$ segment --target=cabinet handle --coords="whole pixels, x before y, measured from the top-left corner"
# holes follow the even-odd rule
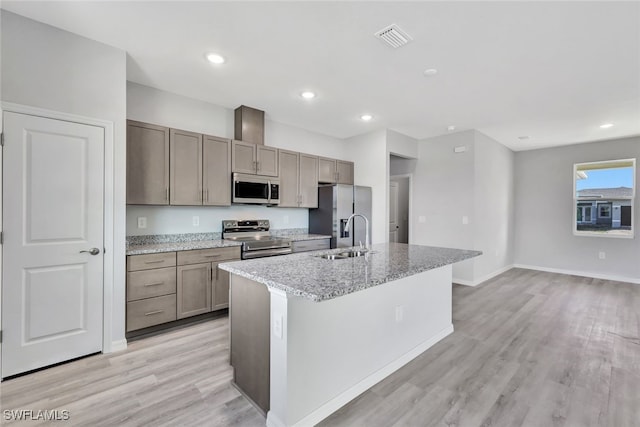
[[[212,275],[211,266],[208,270],[208,280],[211,281],[212,279]]]
[[[145,313],[144,315],[147,316],[163,313],[165,311],[163,310],[155,310],[157,311],[153,311]]]
[[[157,260],[155,261],[145,261],[145,264],[152,264],[163,263],[166,261],[164,260]]]
[[[168,186],[165,190],[165,200],[168,201],[169,201],[169,190]]]
[[[155,282],[157,283],[153,283],[145,284],[144,286],[146,287],[162,285],[165,282]]]
[[[208,189],[203,190],[205,191],[205,202],[208,202]]]
[[[219,276],[219,267],[218,269],[217,264],[215,268],[216,272],[216,281],[218,280]]]
[[[260,170],[260,162],[258,161],[256,161],[256,172],[259,172]]]

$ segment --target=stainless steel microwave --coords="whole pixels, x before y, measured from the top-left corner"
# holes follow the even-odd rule
[[[232,176],[232,202],[240,204],[252,204],[275,205],[279,205],[279,178],[273,177],[245,174],[235,173]]]

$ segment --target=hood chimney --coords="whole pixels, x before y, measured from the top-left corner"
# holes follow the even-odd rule
[[[235,134],[234,139],[257,144],[264,145],[264,111],[263,111],[243,105],[235,109]]]

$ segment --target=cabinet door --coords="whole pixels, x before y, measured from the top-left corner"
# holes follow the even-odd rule
[[[127,121],[127,187],[126,204],[134,204],[169,205],[169,128],[132,121]]]
[[[311,208],[318,208],[318,157],[300,153],[299,156],[299,183],[300,207]],[[281,187],[282,185],[282,176],[281,178]]]
[[[280,190],[279,194],[280,200],[279,207],[299,207],[298,177],[298,170],[299,154],[295,152],[283,150],[279,150],[279,168]]]
[[[353,185],[354,181],[354,162],[349,162],[337,160],[337,184],[344,184]]]
[[[170,136],[170,205],[202,205],[202,135],[200,134],[179,130],[171,129]]]
[[[203,143],[203,177],[204,205],[230,206],[231,201],[231,145],[230,140],[208,136],[204,136]]]
[[[318,183],[336,183],[336,159],[331,159],[319,157],[318,164]]]
[[[233,140],[232,143],[232,172],[255,174],[256,172],[256,144]]]
[[[229,307],[229,289],[230,277],[229,272],[222,270],[218,268],[218,263],[213,263],[213,274],[214,276],[212,282],[212,310],[216,310]]]
[[[202,264],[197,264],[181,266],[177,266],[177,317],[178,319],[205,313],[211,311],[211,263],[204,263]]]
[[[278,149],[271,147],[261,146],[256,146],[257,152],[257,159],[258,165],[257,172],[259,175],[274,176],[278,176]]]

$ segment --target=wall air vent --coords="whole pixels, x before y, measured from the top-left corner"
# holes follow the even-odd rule
[[[396,24],[393,24],[375,33],[375,36],[383,41],[393,48],[397,48],[402,46],[413,40],[406,32],[399,28]]]

